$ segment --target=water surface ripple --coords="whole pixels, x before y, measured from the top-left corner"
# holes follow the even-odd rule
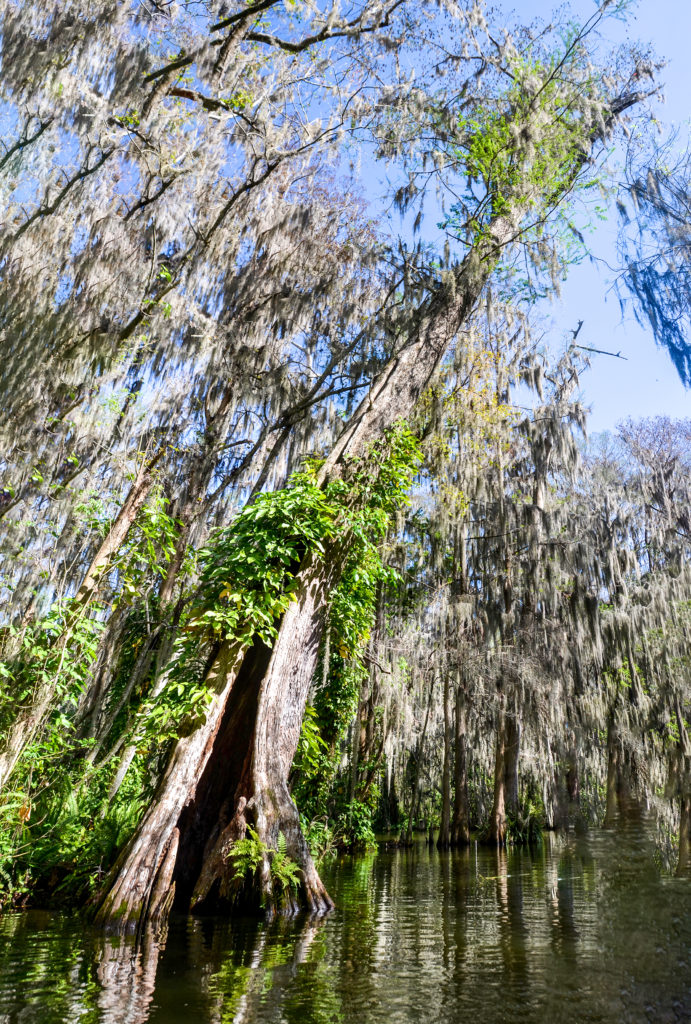
[[[279,921],[269,925],[248,920],[173,918],[164,946],[148,938],[139,949],[89,928],[73,917],[37,911],[6,915],[0,919],[0,1024],[285,1024],[453,1024],[457,1022],[529,1024],[609,1024],[691,1022],[691,882],[659,875],[648,840],[641,833],[596,831],[584,836],[548,837],[541,849],[497,852],[476,848],[443,856],[421,844],[408,851],[382,851],[372,856],[339,859],[322,870],[338,909],[327,919]]]

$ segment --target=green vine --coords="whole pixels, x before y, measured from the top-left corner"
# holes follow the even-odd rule
[[[367,643],[377,582],[392,578],[392,571],[382,564],[380,546],[405,495],[421,459],[418,443],[404,423],[399,423],[361,457],[350,461],[344,478],[318,486],[319,461],[313,460],[293,475],[284,490],[259,495],[239,513],[230,526],[217,532],[199,555],[200,580],[197,594],[177,643],[169,682],[155,702],[146,708],[146,728],[157,736],[177,734],[183,720],[187,726],[202,718],[211,695],[203,680],[210,651],[228,640],[241,648],[258,639],[269,645],[276,639],[281,618],[295,597],[298,573],[307,551],[323,558],[327,545],[338,540],[345,553],[340,582],[330,597],[330,626],[337,654],[347,662]]]

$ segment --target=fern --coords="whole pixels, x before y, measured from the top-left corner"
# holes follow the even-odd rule
[[[287,853],[287,845],[285,835],[279,832],[276,850],[271,852],[271,860],[270,867],[273,886],[280,889],[281,894],[285,894],[286,890],[290,888],[297,893],[300,881],[300,869],[298,865]]]
[[[246,836],[235,843],[229,855],[235,869],[233,878],[240,881],[249,876],[254,876],[268,850],[267,846],[260,840],[255,830],[248,824]]]

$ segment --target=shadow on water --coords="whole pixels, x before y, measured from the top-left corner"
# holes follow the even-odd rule
[[[0,922],[0,1024],[47,1024],[82,1021],[91,1024],[227,1024],[366,1024],[476,1021],[617,1024],[691,1022],[691,882],[660,875],[644,828],[622,821],[607,830],[547,837],[543,847],[500,851],[477,848],[441,855],[425,846],[336,861],[323,870],[338,909],[327,919],[275,921],[173,918],[164,947],[147,937],[140,948],[86,929],[74,918],[35,912],[5,916]]]

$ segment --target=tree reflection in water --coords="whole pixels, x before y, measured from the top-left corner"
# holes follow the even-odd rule
[[[278,919],[269,924],[254,919],[173,917],[165,942],[147,934],[138,945],[102,935],[73,918],[34,912],[0,917],[0,1024],[298,1024],[456,1024],[461,1020],[533,1024],[556,1020],[561,1024],[641,1024],[691,1021],[691,891],[688,881],[658,871],[654,848],[640,823],[620,818],[608,829],[546,837],[542,848],[501,851],[473,847],[457,853],[439,853],[422,845],[363,858],[342,858],[324,871],[338,907],[328,918]]]

